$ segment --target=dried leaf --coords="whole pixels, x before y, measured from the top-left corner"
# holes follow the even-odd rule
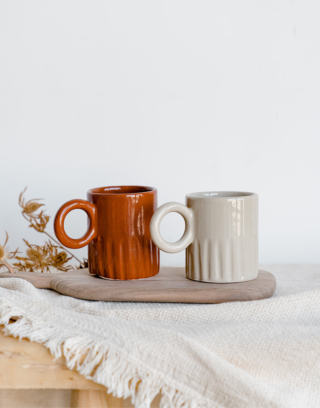
[[[29,220],[30,224],[29,227],[32,228],[33,228],[39,232],[43,233],[49,221],[50,217],[44,214],[42,210],[37,216],[38,220],[34,218]]]

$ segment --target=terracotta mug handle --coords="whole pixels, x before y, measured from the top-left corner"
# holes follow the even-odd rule
[[[83,247],[89,244],[97,235],[97,210],[95,205],[85,200],[75,199],[76,200],[71,200],[62,205],[58,211],[55,217],[54,224],[54,230],[57,237],[61,244],[69,248],[78,249]],[[78,239],[73,239],[68,236],[65,231],[64,226],[64,222],[66,217],[69,212],[76,209],[80,209],[86,212],[90,220],[90,224],[88,229],[84,236]]]

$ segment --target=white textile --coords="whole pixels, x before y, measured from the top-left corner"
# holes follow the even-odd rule
[[[264,408],[320,408],[320,266],[281,266],[262,266],[262,268],[275,274],[277,281],[277,289],[273,298],[257,301],[229,303],[214,305],[104,302],[79,300],[67,297],[48,290],[38,290],[24,280],[13,278],[0,279],[0,323],[6,325],[5,333],[43,343],[57,357],[63,352],[70,368],[75,368],[84,376],[106,386],[116,397],[131,397],[136,407],[147,408],[155,395],[162,392],[161,407]],[[16,323],[7,325],[11,316],[19,316]],[[88,354],[84,362],[80,357],[84,354]]]

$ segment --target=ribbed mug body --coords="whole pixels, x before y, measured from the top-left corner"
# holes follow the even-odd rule
[[[88,201],[96,206],[97,216],[96,237],[90,242],[88,250],[89,274],[96,274],[103,278],[125,280],[146,278],[156,275],[159,271],[159,251],[151,239],[149,224],[153,214],[157,207],[157,190],[153,188],[134,186],[112,187],[88,190],[87,197]]]
[[[256,278],[258,274],[258,195],[253,193],[211,192],[209,193],[194,193],[186,196],[186,206],[193,211],[194,217],[193,230],[194,234],[192,243],[186,249],[186,277],[193,280],[221,283],[249,281]]]

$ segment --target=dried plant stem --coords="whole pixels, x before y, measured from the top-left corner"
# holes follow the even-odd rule
[[[10,273],[14,274],[15,272],[12,266],[7,262],[3,260],[1,262],[0,260],[0,264],[1,264],[5,265],[8,269]]]
[[[52,240],[58,245],[58,247],[64,250],[75,259],[84,267],[86,266],[72,253],[66,248],[63,246],[54,238],[47,232],[45,231],[41,232],[44,233]],[[22,213],[23,217],[30,223],[30,220],[26,217],[24,213]]]

